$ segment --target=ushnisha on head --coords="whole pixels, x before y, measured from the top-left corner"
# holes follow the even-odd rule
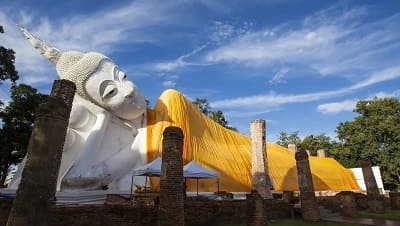
[[[92,102],[99,106],[108,110],[120,118],[129,120],[137,118],[145,112],[147,105],[144,97],[133,83],[127,80],[125,74],[107,57],[102,54],[95,52],[84,53],[77,51],[70,51],[62,52],[58,49],[44,42],[32,34],[25,27],[18,26],[30,42],[43,56],[56,65],[56,69],[61,79],[69,80],[75,83],[76,87],[76,93],[83,98]]]

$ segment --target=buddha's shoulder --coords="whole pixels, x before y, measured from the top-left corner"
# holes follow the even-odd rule
[[[161,95],[160,94],[160,99],[166,98],[170,98],[183,97],[183,94],[180,92],[174,89],[168,89],[164,91],[163,91]]]
[[[182,93],[176,90],[172,89],[167,89],[162,93],[158,99],[158,101],[161,101],[165,103],[174,102],[184,102],[182,103],[190,102]]]

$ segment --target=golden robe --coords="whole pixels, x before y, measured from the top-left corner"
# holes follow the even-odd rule
[[[204,167],[218,172],[220,176],[219,182],[220,190],[235,192],[248,192],[251,188],[251,142],[249,137],[227,129],[214,122],[201,112],[179,92],[170,89],[162,93],[153,110],[147,110],[147,158],[149,163],[162,154],[162,133],[167,126],[176,126],[181,128],[184,134],[183,155],[184,164],[194,160]],[[332,158],[309,157],[313,180],[314,190],[360,190],[352,172],[344,167]],[[275,191],[298,191],[296,162],[293,153],[287,149],[276,144],[267,143],[267,154],[269,174],[273,182]],[[213,179],[200,179],[199,184],[199,191],[217,191],[217,181]],[[196,191],[196,180],[188,180],[187,191]],[[157,179],[152,179],[152,186],[157,187],[158,183]]]

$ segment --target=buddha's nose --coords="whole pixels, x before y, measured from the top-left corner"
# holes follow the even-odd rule
[[[132,97],[133,96],[134,88],[135,87],[130,86],[128,87],[126,87],[125,90],[124,95],[125,93],[125,97]]]

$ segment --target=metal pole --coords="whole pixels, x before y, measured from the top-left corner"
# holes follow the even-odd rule
[[[130,192],[130,200],[132,203],[133,199],[133,183],[134,175],[132,175],[131,185]]]
[[[144,192],[145,190],[145,195],[146,197],[147,184],[147,180],[148,176],[146,176],[145,181],[145,187]]]

